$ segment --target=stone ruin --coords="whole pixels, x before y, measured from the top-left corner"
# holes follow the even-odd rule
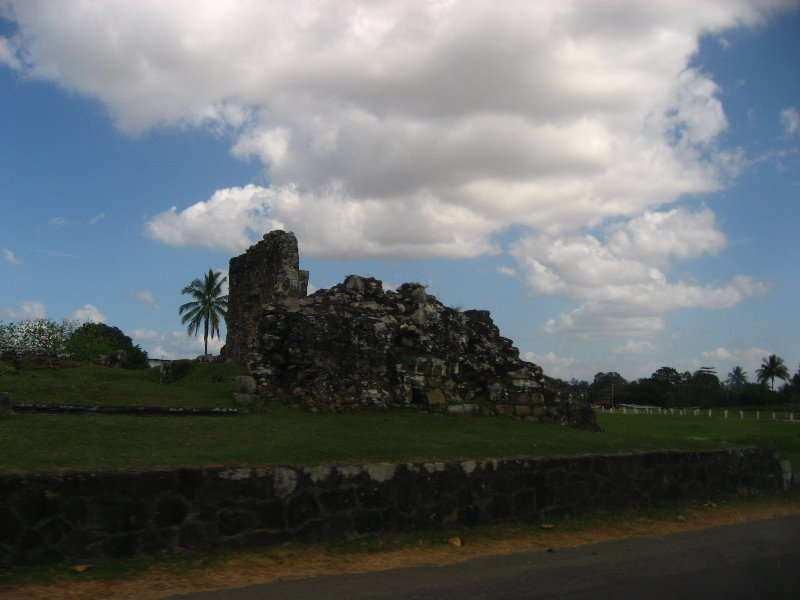
[[[300,270],[297,240],[292,232],[272,231],[243,254],[230,260],[227,338],[222,353],[225,359],[245,363],[256,384],[241,400],[268,397],[314,410],[345,411],[407,407],[453,414],[497,414],[590,429],[597,428],[594,413],[583,398],[572,397],[568,389],[544,375],[540,366],[521,360],[511,340],[501,336],[488,311],[474,310],[461,311],[444,306],[419,283],[405,283],[395,291],[385,290],[378,279],[349,275],[343,283],[307,295],[308,272]]]
[[[230,260],[228,277],[229,285],[229,299],[226,319],[227,333],[223,353],[226,358],[236,362],[245,362],[252,351],[251,346],[261,318],[264,305],[271,305],[280,300],[292,300],[306,297],[309,273],[299,270],[299,257],[297,240],[292,232],[274,231],[263,236],[262,241],[250,247],[245,253]]]

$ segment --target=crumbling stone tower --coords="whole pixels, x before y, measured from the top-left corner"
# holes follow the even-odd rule
[[[299,269],[299,257],[297,239],[293,233],[277,230],[265,234],[262,240],[249,248],[245,253],[229,260],[229,294],[226,343],[222,351],[224,357],[235,362],[245,362],[250,351],[251,338],[256,335],[263,304],[270,304],[278,298],[301,298],[307,296],[308,271]]]

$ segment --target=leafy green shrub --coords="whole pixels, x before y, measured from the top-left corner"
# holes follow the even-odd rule
[[[100,355],[109,355],[116,351],[123,350],[127,355],[126,368],[145,368],[149,367],[147,353],[138,346],[134,345],[130,337],[126,336],[119,328],[100,323],[87,322],[76,329],[70,334],[66,342],[64,350],[74,360],[90,362]]]
[[[160,380],[162,384],[171,384],[185,377],[192,369],[195,363],[192,360],[184,359],[182,360],[175,360],[161,365],[161,371]]]
[[[0,325],[0,350],[13,351],[24,355],[29,354],[53,356],[57,356],[64,353],[67,340],[72,333],[75,327],[74,323],[66,320],[58,323],[50,319],[37,319],[14,322],[4,325]]]

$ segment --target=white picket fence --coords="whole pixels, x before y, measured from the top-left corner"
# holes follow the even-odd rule
[[[633,415],[640,415],[701,416],[715,417],[719,418],[720,413],[723,419],[736,418],[741,419],[783,421],[800,423],[800,414],[796,419],[793,411],[772,411],[728,409],[673,408],[666,408],[651,406],[621,405],[613,408],[598,407],[594,409],[601,413]]]

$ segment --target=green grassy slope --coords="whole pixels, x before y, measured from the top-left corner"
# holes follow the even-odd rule
[[[599,414],[598,422],[605,432],[590,432],[499,417],[456,417],[397,410],[381,413],[343,414],[313,414],[270,403],[262,413],[228,417],[128,416],[96,414],[18,414],[0,421],[0,472],[60,469],[108,469],[221,465],[301,464],[425,460],[484,459],[524,455],[533,456],[628,452],[655,449],[712,449],[759,445],[773,447],[800,469],[800,423],[723,419],[719,410],[714,417]],[[177,406],[232,406],[233,377],[242,373],[241,367],[217,363],[197,364],[192,372],[176,384],[160,385],[157,370],[127,371],[87,365],[74,365],[59,369],[23,369],[18,375],[11,365],[0,363],[0,391],[11,391],[16,401]]]
[[[214,406],[232,406],[234,387],[233,378],[237,375],[245,374],[245,368],[238,365],[219,363],[196,363],[188,375],[174,384],[160,385],[158,368],[139,370],[116,369],[90,364],[59,362],[52,366],[46,361],[21,363],[21,369],[17,370],[11,363],[0,362],[0,391],[11,393],[15,402],[126,405],[181,406],[207,407]]]

